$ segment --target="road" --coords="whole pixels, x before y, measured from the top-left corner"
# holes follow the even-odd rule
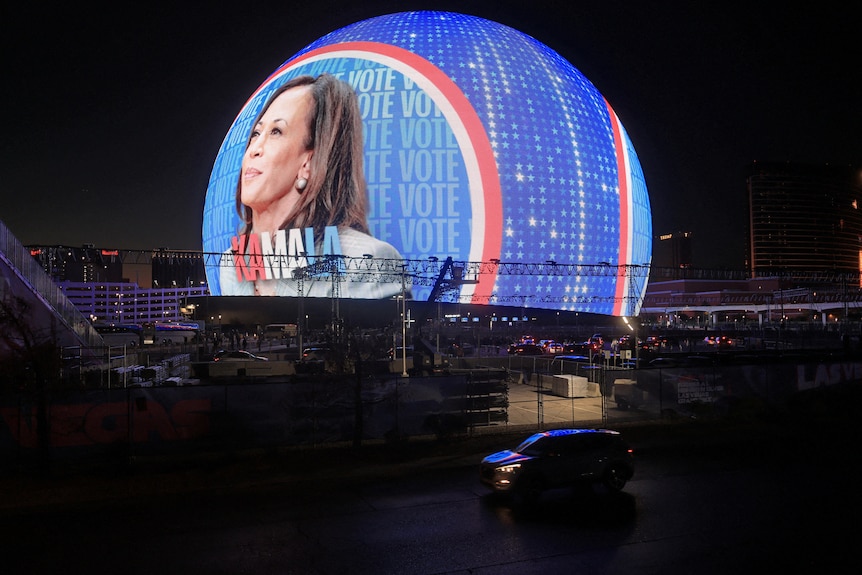
[[[482,452],[509,446],[514,437],[485,437],[472,442],[426,448],[406,446],[380,455],[332,452],[320,459],[284,452],[231,462],[198,463],[194,466],[139,468],[132,472],[76,478],[77,490],[67,487],[65,497],[34,499],[0,508],[3,573],[73,573],[436,574],[554,574],[558,573],[723,574],[736,572],[805,573],[846,572],[846,562],[855,558],[855,528],[862,506],[857,481],[859,465],[853,438],[842,427],[741,426],[730,430],[701,423],[625,430],[636,453],[638,472],[622,494],[574,490],[550,491],[534,509],[519,509],[488,495],[477,480],[476,465]],[[19,485],[21,497],[36,487]]]

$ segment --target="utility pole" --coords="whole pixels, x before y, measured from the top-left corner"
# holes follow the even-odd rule
[[[401,284],[401,291],[402,309],[401,313],[402,331],[402,376],[407,377],[406,351],[407,347],[406,342],[406,325],[407,321],[406,310],[406,265],[402,265]]]

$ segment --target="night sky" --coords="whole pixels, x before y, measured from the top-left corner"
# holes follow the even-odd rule
[[[611,103],[630,135],[644,171],[652,205],[654,233],[693,231],[696,266],[742,268],[744,257],[744,228],[747,212],[743,172],[752,160],[845,164],[862,164],[862,82],[860,78],[859,9],[819,3],[817,9],[769,1],[732,9],[723,3],[707,7],[689,2],[625,2],[519,1],[351,2],[319,0],[302,3],[263,1],[212,5],[208,2],[95,4],[99,9],[68,3],[47,8],[42,3],[7,3],[0,11],[3,47],[1,219],[24,244],[84,245],[125,249],[169,248],[200,250],[203,203],[212,166],[220,145],[237,112],[266,77],[293,54],[322,35],[359,20],[400,11],[429,9],[462,12],[502,23],[530,35],[555,50],[582,72]]]

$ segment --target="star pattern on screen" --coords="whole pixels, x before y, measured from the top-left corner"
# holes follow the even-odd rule
[[[581,73],[552,49],[511,28],[467,15],[422,12],[400,14],[398,18],[380,17],[342,29],[309,46],[307,50],[336,41],[360,40],[387,43],[420,55],[446,73],[462,90],[484,124],[498,166],[503,204],[501,262],[572,264],[590,266],[606,263],[615,266],[619,263],[620,194],[613,134],[603,96]],[[608,314],[613,305],[609,299],[619,278],[613,274],[553,275],[510,275],[498,274],[493,292],[504,298],[522,298],[525,304],[546,297],[555,304],[541,306]]]

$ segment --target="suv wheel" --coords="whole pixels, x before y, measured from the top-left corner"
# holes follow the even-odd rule
[[[605,487],[611,491],[617,492],[622,490],[626,484],[628,475],[625,469],[620,465],[612,465],[606,471],[602,481]]]

